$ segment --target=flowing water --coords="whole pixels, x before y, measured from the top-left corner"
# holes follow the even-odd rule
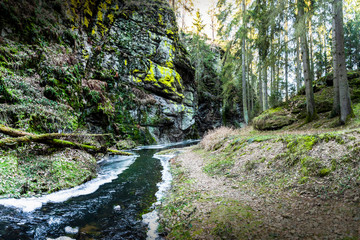
[[[0,199],[0,239],[16,240],[57,238],[61,236],[69,236],[75,239],[161,239],[156,232],[157,226],[157,213],[154,207],[164,195],[170,186],[171,178],[168,161],[171,156],[160,156],[154,154],[162,149],[187,146],[196,143],[193,140],[181,143],[141,147],[134,150],[135,156],[114,156],[106,158],[99,162],[100,170],[97,178],[77,187],[61,191],[38,198],[12,199]],[[72,236],[69,230],[74,229]]]

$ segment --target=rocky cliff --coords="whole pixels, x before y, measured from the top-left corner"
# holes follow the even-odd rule
[[[36,132],[72,132],[80,129],[93,132],[110,132],[122,139],[131,139],[143,144],[177,141],[198,136],[194,119],[197,111],[197,96],[194,78],[194,70],[189,61],[187,52],[179,40],[177,27],[173,11],[165,0],[138,1],[86,0],[57,1],[23,0],[19,1],[9,0],[0,2],[0,27],[1,31],[0,44],[0,122],[10,126]]]

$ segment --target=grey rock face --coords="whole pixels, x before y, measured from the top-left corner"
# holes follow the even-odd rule
[[[93,1],[60,1],[55,10],[51,2],[44,1],[40,12],[28,13],[20,4],[13,6],[6,2],[0,10],[0,25],[4,25],[0,35],[7,47],[3,48],[9,62],[16,60],[17,65],[8,68],[28,69],[39,74],[35,84],[29,81],[29,85],[36,86],[36,92],[40,97],[30,96],[19,83],[27,82],[22,80],[14,80],[14,86],[6,86],[11,90],[21,90],[18,95],[22,98],[31,98],[30,104],[53,112],[55,124],[43,129],[34,129],[41,132],[54,132],[54,129],[73,131],[82,125],[92,132],[110,132],[117,136],[116,140],[131,139],[141,144],[149,144],[157,142],[178,141],[196,137],[195,116],[197,109],[197,95],[195,91],[194,70],[188,59],[188,54],[180,42],[174,13],[166,0],[119,0],[109,1],[105,0]],[[45,116],[36,117],[26,116],[22,125],[14,127],[34,128],[34,126],[43,126],[38,122],[49,122],[50,113]],[[21,19],[25,19],[30,14],[36,15],[35,19],[41,19],[45,16],[51,16],[44,21],[25,22],[35,28],[24,33]],[[19,22],[11,22],[5,15],[10,12],[20,19]],[[25,0],[21,4],[31,5],[33,1]],[[14,47],[18,50],[13,54]],[[12,12],[13,8],[18,10]]]
[[[95,38],[91,50],[85,42],[82,52],[87,52],[88,56],[87,66],[90,78],[101,78],[105,75],[104,79],[110,86],[106,91],[114,96],[112,102],[115,107],[113,118],[120,119],[116,114],[125,114],[116,109],[124,106],[123,102],[127,101],[126,111],[130,113],[125,120],[117,121],[118,124],[123,125],[127,122],[137,126],[140,131],[144,132],[158,142],[177,141],[198,135],[194,129],[195,121],[195,115],[197,111],[197,99],[193,89],[194,81],[194,71],[187,58],[187,54],[178,39],[178,32],[175,20],[174,14],[167,4],[159,1],[144,1],[133,5],[129,3],[124,5],[120,12],[127,14],[118,14],[113,23],[101,41]],[[128,88],[124,97],[121,97],[125,84]],[[97,53],[100,45],[102,50]]]

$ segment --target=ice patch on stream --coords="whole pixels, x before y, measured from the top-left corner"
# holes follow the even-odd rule
[[[104,165],[103,169],[98,173],[98,177],[94,179],[76,187],[69,189],[63,190],[47,195],[40,197],[36,197],[16,199],[12,198],[6,199],[0,199],[0,205],[3,205],[7,207],[14,207],[23,211],[24,212],[31,212],[42,207],[45,203],[58,203],[66,201],[71,198],[89,194],[93,193],[98,190],[101,185],[108,183],[115,179],[134,162],[138,156],[134,155],[135,156],[119,156],[108,158],[103,159],[99,164]]]
[[[156,193],[155,195],[158,201],[153,204],[152,208],[155,208],[153,211],[143,215],[143,222],[147,224],[148,224],[147,240],[155,240],[162,239],[159,235],[157,231],[159,224],[158,222],[159,218],[158,213],[156,209],[156,206],[160,204],[161,203],[161,199],[164,197],[171,186],[172,176],[170,170],[170,165],[169,160],[175,156],[176,155],[154,155],[154,158],[156,158],[160,160],[163,168],[162,173],[162,181],[159,183],[157,185],[159,189]]]

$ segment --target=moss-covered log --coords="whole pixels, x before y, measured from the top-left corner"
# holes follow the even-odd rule
[[[80,137],[98,137],[109,136],[112,134],[75,134],[57,133],[50,133],[46,134],[42,134],[40,135],[44,138],[50,139],[59,138]],[[32,136],[36,135],[31,133],[12,128],[6,126],[2,124],[0,124],[0,133],[14,137]]]
[[[31,133],[19,130],[8,127],[2,124],[0,124],[0,132],[6,135],[12,136],[13,137],[17,137],[33,135],[32,133],[31,135]]]
[[[67,147],[71,148],[84,150],[91,153],[103,152],[104,153],[108,152],[112,154],[121,155],[133,155],[130,153],[109,149],[103,146],[99,147],[69,141],[58,139],[61,138],[71,137],[78,136],[76,137],[102,136],[109,135],[107,134],[68,134],[58,133],[38,134],[34,134],[7,127],[3,125],[0,125],[0,132],[7,135],[12,136],[11,138],[4,138],[0,140],[0,147],[15,145],[20,144],[28,144],[33,142],[45,144],[50,145],[57,147],[63,147],[63,148]]]

